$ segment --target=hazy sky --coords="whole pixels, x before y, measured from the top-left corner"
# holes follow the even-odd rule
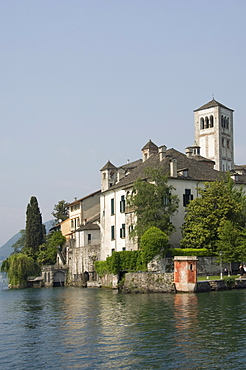
[[[141,158],[141,149],[150,138],[159,146],[163,144],[184,152],[186,147],[194,143],[193,110],[210,101],[213,94],[216,100],[235,110],[234,121],[235,159],[237,164],[246,163],[245,91],[246,87],[246,0],[240,0],[167,0],[0,0],[0,113],[1,125],[0,146],[1,168],[0,217],[0,246],[21,229],[25,227],[25,211],[31,196],[37,197],[44,222],[50,219],[54,204],[63,199],[70,202],[76,197],[80,198],[100,188],[100,170],[109,158],[116,166]]]

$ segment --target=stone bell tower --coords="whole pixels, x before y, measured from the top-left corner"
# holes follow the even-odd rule
[[[215,162],[215,170],[228,171],[234,167],[234,150],[233,127],[233,110],[212,99],[212,100],[194,111],[195,137],[195,141],[201,149],[200,155]]]

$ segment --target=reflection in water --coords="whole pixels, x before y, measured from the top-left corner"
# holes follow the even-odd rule
[[[32,289],[0,292],[0,323],[1,367],[5,369],[59,369],[79,368],[85,369],[223,369],[241,366],[242,358],[245,357],[245,340],[244,336],[246,320],[244,309],[246,302],[246,291],[234,291],[198,294],[160,294],[122,295],[110,290],[70,288],[52,288],[48,289]]]
[[[197,344],[194,340],[197,335],[198,323],[197,319],[198,313],[198,298],[196,294],[176,294],[174,298],[174,307],[175,325],[176,333],[175,338],[177,351],[184,356],[184,357],[192,366],[193,357],[196,353],[197,349]],[[195,356],[195,361],[194,365],[197,366],[197,356]]]

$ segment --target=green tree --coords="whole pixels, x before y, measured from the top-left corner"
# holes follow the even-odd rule
[[[219,239],[217,244],[218,250],[222,252],[222,257],[223,261],[231,263],[234,262],[245,261],[246,257],[246,230],[238,227],[229,220],[227,220],[222,222],[218,230],[218,235]]]
[[[142,251],[143,264],[146,266],[156,255],[160,255],[164,258],[166,254],[168,249],[168,236],[162,231],[156,227],[151,227],[145,232],[141,238],[140,242],[140,246]]]
[[[32,257],[26,255],[22,253],[18,253],[16,254],[11,255],[5,260],[4,260],[1,266],[1,272],[6,272],[8,277],[9,283],[10,283],[12,287],[25,287],[27,284],[27,277],[36,274],[38,269],[37,270],[37,265]]]
[[[182,230],[183,234],[183,238],[181,241],[181,246],[185,248],[207,248],[213,251],[217,251],[220,229],[219,229],[226,220],[231,221],[236,228],[244,228],[246,224],[246,201],[245,194],[242,189],[236,189],[232,180],[228,176],[227,179],[219,180],[212,183],[205,183],[205,187],[198,190],[200,196],[190,202],[188,206]]]
[[[52,213],[53,217],[54,215],[55,220],[57,223],[65,220],[68,218],[68,214],[69,202],[68,204],[65,200],[61,200],[61,201],[54,205],[54,209]]]
[[[139,179],[134,182],[132,194],[127,198],[128,205],[134,209],[137,217],[136,225],[131,234],[132,237],[137,236],[139,240],[142,236],[150,227],[154,226],[165,232],[169,236],[175,229],[170,219],[173,214],[178,210],[178,197],[172,194],[173,187],[167,184],[168,179],[163,173],[162,168],[158,167],[154,169],[147,169],[145,179]]]
[[[44,236],[45,234],[44,229],[44,225],[42,225],[42,217],[39,209],[38,202],[36,197],[32,196],[30,200],[30,202],[27,206],[26,215],[26,237],[25,244],[23,250],[23,252],[30,256],[31,256],[36,259],[36,251],[37,253],[39,247],[44,241]]]
[[[39,246],[39,250],[37,253],[37,260],[40,265],[53,265],[56,263],[57,255],[57,250],[62,248],[66,241],[66,239],[62,234],[60,231],[56,231],[51,233],[47,236],[47,238],[46,242]]]
[[[222,258],[224,262],[228,262],[230,263],[234,261],[240,261],[241,256],[240,255],[241,235],[239,229],[229,220],[226,220],[222,221],[218,229],[218,238],[217,247],[218,251],[222,252]]]

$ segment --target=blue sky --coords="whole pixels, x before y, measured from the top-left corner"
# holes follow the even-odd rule
[[[150,138],[158,145],[164,144],[184,152],[186,147],[194,143],[193,110],[210,101],[213,94],[216,100],[234,110],[234,130],[235,162],[240,165],[246,163],[245,137],[246,133],[245,117],[246,55],[246,0],[229,1],[225,0],[178,0],[174,1],[144,0],[21,0],[0,0],[0,115],[1,125],[0,146],[1,168],[0,217],[0,245],[25,226],[25,210],[31,196],[37,197],[44,221],[51,219],[51,213],[55,204],[60,200],[72,201],[75,196],[79,198],[100,189],[100,170],[109,158],[116,166],[140,158],[142,148]]]

